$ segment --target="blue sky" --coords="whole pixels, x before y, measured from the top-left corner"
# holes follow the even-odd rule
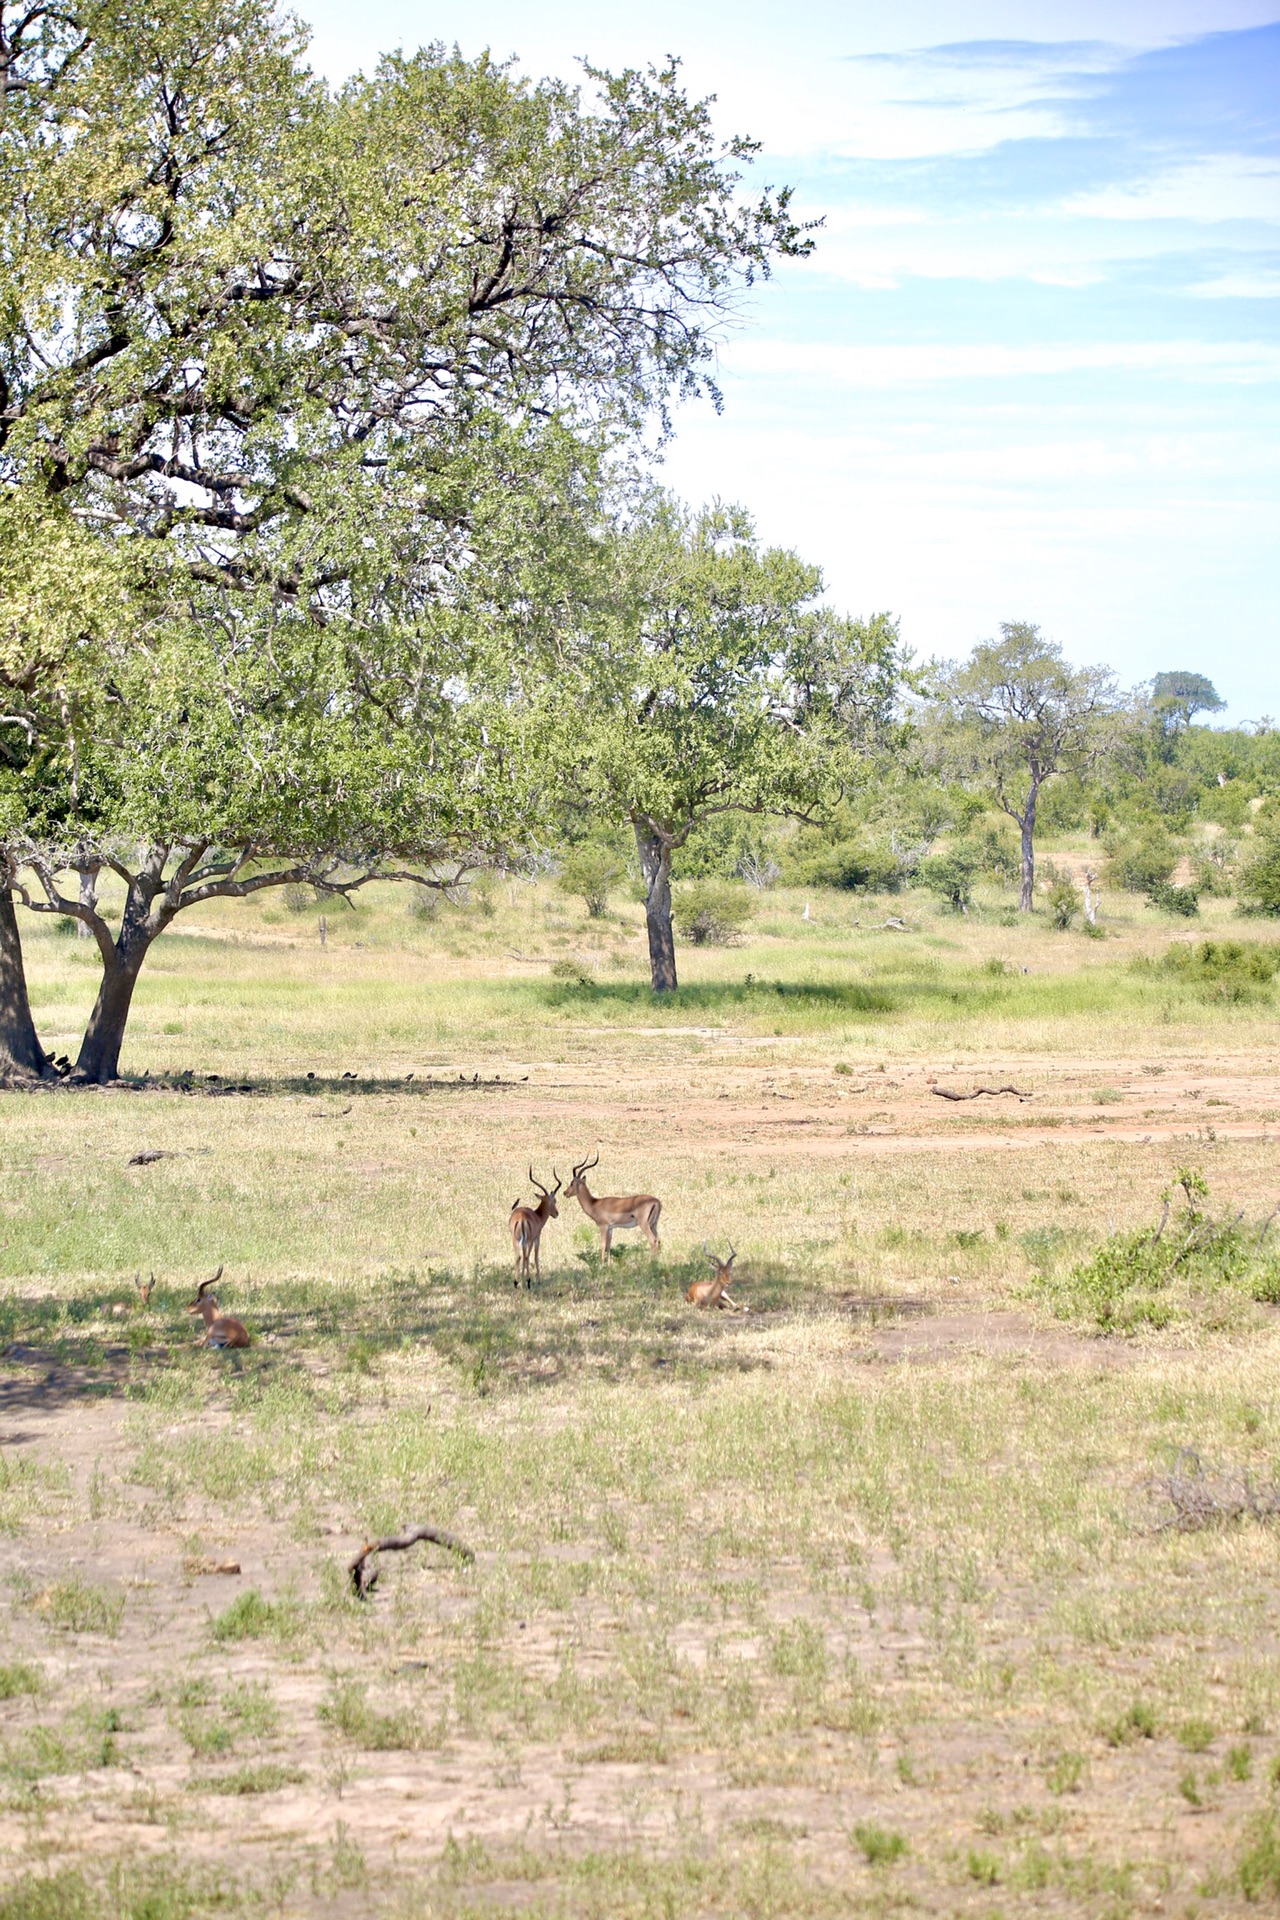
[[[717,494],[746,503],[766,537],[794,545],[825,568],[831,601],[854,612],[895,611],[918,654],[960,655],[1004,619],[1035,619],[1079,661],[1107,660],[1130,683],[1172,666],[1211,673],[1237,721],[1280,711],[1280,0],[904,0],[858,4],[654,0],[643,7],[550,0],[535,9],[506,0],[366,0],[358,12],[333,0],[308,0],[315,64],[335,80],[391,48],[437,39],[518,56],[527,71],[573,73],[575,55],[613,66],[681,55],[690,88],[717,95],[718,124],[763,140],[757,180],[792,183],[800,215],[825,219],[813,260],[788,266],[753,296],[720,350],[725,409],[685,408],[666,461],[668,482],[694,501]]]

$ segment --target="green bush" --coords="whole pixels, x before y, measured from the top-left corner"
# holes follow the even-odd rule
[[[1265,1239],[1266,1227],[1247,1224],[1239,1214],[1215,1218],[1200,1204],[1208,1198],[1202,1174],[1183,1168],[1164,1195],[1162,1218],[1153,1226],[1109,1236],[1088,1259],[1074,1266],[1061,1281],[1045,1271],[1039,1278],[1061,1317],[1087,1318],[1104,1332],[1130,1333],[1143,1325],[1163,1327],[1205,1295],[1227,1291],[1240,1301],[1267,1300],[1280,1293],[1280,1248],[1273,1252]]]
[[[1242,906],[1248,911],[1269,915],[1280,915],[1280,832],[1261,838],[1253,855],[1244,865],[1239,875],[1238,891]]]
[[[1199,913],[1199,897],[1194,888],[1177,886],[1167,880],[1155,883],[1146,890],[1148,902],[1152,907],[1183,917],[1191,918]]]
[[[744,884],[706,878],[681,883],[673,903],[673,917],[688,939],[695,945],[728,944],[739,937],[753,915],[754,906]]]
[[[920,863],[915,876],[917,883],[923,885],[953,911],[967,913],[972,903],[973,883],[980,869],[979,861],[972,848],[958,843],[947,852],[932,856]]]
[[[610,894],[626,876],[626,865],[615,850],[607,846],[587,842],[572,848],[563,861],[557,882],[562,892],[584,900],[590,917],[603,917],[607,911]]]
[[[1107,876],[1111,884],[1125,891],[1138,894],[1151,892],[1152,888],[1170,881],[1177,862],[1177,850],[1172,840],[1160,829],[1154,828],[1111,844]]]
[[[1054,926],[1058,931],[1068,931],[1082,909],[1081,896],[1075,882],[1069,874],[1048,863],[1043,868],[1046,900]]]
[[[904,864],[899,856],[887,849],[869,847],[861,841],[846,840],[818,849],[808,849],[787,863],[784,876],[791,885],[827,886],[839,890],[875,893],[897,892],[902,887],[906,874]]]
[[[1190,944],[1175,944],[1168,949],[1159,965],[1184,983],[1196,987],[1204,998],[1229,1004],[1265,999],[1271,982],[1280,971],[1280,949],[1249,942],[1211,939]]]
[[[1237,853],[1236,843],[1226,839],[1219,839],[1208,844],[1196,855],[1193,863],[1194,883],[1198,892],[1215,897],[1229,897],[1234,887],[1234,869]]]

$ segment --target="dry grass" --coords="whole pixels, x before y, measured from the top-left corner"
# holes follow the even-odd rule
[[[1180,1324],[1115,1339],[1055,1318],[1054,1280],[1106,1236],[1150,1221],[1175,1167],[1196,1160],[1220,1205],[1261,1219],[1273,1204],[1280,1087],[1268,999],[1212,1002],[1155,966],[1173,932],[1139,907],[1110,943],[931,913],[910,937],[861,932],[865,902],[770,899],[746,945],[688,956],[682,1005],[656,1009],[641,990],[634,910],[597,929],[548,889],[414,920],[388,900],[331,925],[323,955],[309,922],[272,907],[163,946],[140,1005],[131,1061],[254,1087],[0,1099],[0,1513],[6,1665],[0,1669],[0,1920],[178,1920],[207,1913],[823,1916],[921,1905],[952,1913],[1235,1913],[1275,1879],[1271,1777],[1280,1752],[1272,1523],[1245,1511],[1205,1531],[1153,1527],[1150,1485],[1187,1481],[1185,1452],[1232,1465],[1213,1484],[1270,1488],[1280,1454],[1277,1310],[1253,1297],[1188,1304]],[[548,1226],[540,1288],[512,1290],[504,1223],[531,1156],[539,1173],[601,1139],[605,1184],[652,1186],[664,1198],[662,1257],[631,1248],[605,1273],[576,1207]],[[474,1568],[428,1546],[387,1560],[374,1600],[354,1600],[344,1566],[362,1539],[429,1519],[476,1547]],[[65,1045],[90,985],[76,942],[44,935],[31,944],[45,1033]],[[256,1334],[245,1356],[202,1351],[182,1310],[192,1282],[224,1261],[223,1300]],[[738,1245],[746,1316],[698,1315],[681,1300],[706,1240]],[[1033,1099],[952,1106],[930,1087],[1009,1080]],[[550,973],[562,953],[595,967],[585,988]],[[158,1274],[150,1309],[132,1294],[136,1268]]]

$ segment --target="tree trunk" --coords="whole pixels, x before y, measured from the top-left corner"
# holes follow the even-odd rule
[[[97,881],[99,868],[86,868],[79,871],[79,905],[92,911],[97,908]],[[93,937],[92,930],[88,922],[82,918],[76,922],[77,937],[81,940],[87,940]]]
[[[672,849],[668,841],[638,821],[633,823],[641,865],[647,889],[645,906],[651,971],[651,983],[653,992],[671,992],[678,987],[671,914],[671,891],[670,884]]]
[[[93,925],[103,962],[103,980],[82,1041],[75,1069],[75,1078],[105,1085],[118,1076],[120,1054],[136,982],[151,945],[173,917],[173,909],[154,910],[166,857],[165,845],[152,846],[141,868],[130,882],[118,935],[114,942],[100,919]]]
[[[1020,823],[1021,829],[1021,882],[1020,911],[1027,912],[1033,911],[1035,872],[1034,849],[1034,837],[1037,793],[1034,785],[1028,796]]]
[[[133,950],[122,956],[117,949],[112,963],[106,964],[98,995],[83,1037],[75,1069],[75,1078],[104,1085],[118,1077],[119,1059],[134,990],[150,941],[143,943],[131,943]]]
[[[9,1074],[44,1078],[49,1076],[48,1061],[38,1039],[30,1008],[18,925],[12,893],[7,885],[0,885],[0,1079]]]

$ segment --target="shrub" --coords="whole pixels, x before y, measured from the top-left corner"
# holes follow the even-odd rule
[[[314,888],[303,883],[293,882],[286,885],[282,890],[284,904],[291,913],[304,913],[315,907],[318,897]]]
[[[809,850],[789,863],[786,878],[794,885],[826,886],[841,890],[876,893],[897,892],[907,876],[906,864],[900,856],[887,849],[870,848],[861,841],[846,840],[816,850]]]
[[[1021,849],[1011,829],[1001,826],[989,826],[982,831],[968,835],[962,844],[973,852],[979,863],[979,871],[1009,885],[1019,880],[1021,873]]]
[[[439,911],[440,897],[438,889],[413,884],[410,889],[405,909],[411,918],[428,922],[434,921]]]
[[[1247,1225],[1239,1214],[1214,1218],[1202,1206],[1208,1191],[1201,1173],[1183,1168],[1165,1193],[1162,1217],[1154,1226],[1109,1236],[1086,1261],[1076,1265],[1062,1282],[1043,1274],[1043,1285],[1057,1295],[1061,1314],[1081,1313],[1106,1332],[1129,1332],[1141,1325],[1167,1326],[1176,1308],[1170,1293],[1177,1283],[1200,1292],[1230,1287],[1240,1300],[1269,1298],[1272,1286],[1280,1291],[1280,1262],[1265,1244],[1265,1228]]]
[[[1280,833],[1271,833],[1261,840],[1256,850],[1240,871],[1238,889],[1241,904],[1249,911],[1267,915],[1280,915]]]
[[[1071,875],[1050,863],[1046,863],[1043,869],[1046,899],[1054,927],[1060,931],[1068,931],[1081,910],[1081,896]]]
[[[612,848],[594,843],[583,843],[571,849],[564,859],[557,881],[560,891],[583,900],[591,917],[603,917],[607,911],[610,894],[626,875],[625,863]]]
[[[746,889],[742,884],[707,878],[682,883],[673,906],[673,916],[689,940],[695,945],[728,944],[740,936],[755,910]]]
[[[1199,913],[1199,899],[1194,888],[1175,885],[1170,881],[1155,882],[1146,890],[1148,902],[1152,907],[1183,917],[1193,917]]]
[[[933,856],[921,862],[916,873],[916,879],[953,911],[967,913],[972,903],[972,886],[980,867],[979,858],[971,847],[958,843],[947,852]]]
[[[1196,855],[1193,863],[1194,883],[1199,892],[1214,897],[1227,897],[1233,892],[1233,873],[1237,852],[1235,843],[1224,838],[1210,843]]]
[[[1160,966],[1187,984],[1196,987],[1206,999],[1236,1003],[1264,998],[1270,984],[1280,970],[1280,949],[1249,942],[1211,939],[1189,945],[1180,943],[1169,947]]]
[[[1170,837],[1160,829],[1150,829],[1145,832],[1113,844],[1109,851],[1108,878],[1113,885],[1132,893],[1150,893],[1152,888],[1170,880],[1177,861],[1177,851]]]

